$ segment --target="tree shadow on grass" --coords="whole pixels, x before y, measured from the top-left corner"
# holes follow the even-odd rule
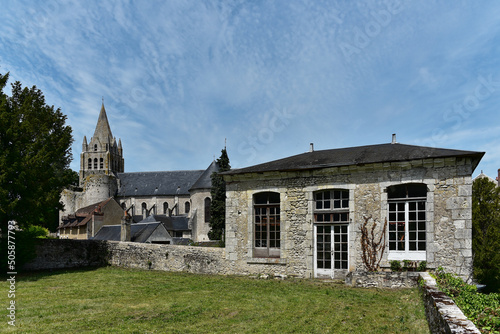
[[[16,282],[22,282],[20,281],[29,282],[38,281],[38,280],[53,276],[70,273],[87,272],[94,271],[105,266],[93,266],[91,267],[66,268],[56,269],[49,269],[30,271],[18,271],[15,275],[11,275],[3,274],[0,276],[2,280],[6,280],[12,276],[16,276],[15,277]]]

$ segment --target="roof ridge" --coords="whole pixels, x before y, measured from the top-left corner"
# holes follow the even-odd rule
[[[163,171],[147,171],[129,172],[122,172],[117,174],[130,174],[149,173],[159,173],[178,172],[202,172],[206,170],[202,169],[191,169],[189,170],[181,170]]]

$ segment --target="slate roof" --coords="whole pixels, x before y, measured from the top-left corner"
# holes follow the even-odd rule
[[[68,227],[84,226],[91,220],[93,215],[103,216],[102,209],[113,199],[112,197],[100,202],[98,202],[79,209],[75,213],[68,216],[62,217],[63,224],[57,227],[57,229],[60,229]]]
[[[112,142],[113,140],[113,136],[109,124],[104,106],[104,104],[102,104],[98,120],[94,134],[92,138],[96,139],[97,137],[101,142],[103,144],[107,142]]]
[[[205,170],[189,170],[185,171],[170,171],[148,172],[117,173],[117,175],[120,181],[120,188],[117,194],[118,197],[144,196],[185,195],[189,195],[189,189],[193,186],[203,173]]]
[[[131,224],[131,242],[137,242],[142,243],[146,241],[161,224],[162,223],[157,222],[155,223],[143,223]],[[105,225],[100,229],[93,239],[96,240],[103,240],[120,241],[121,233],[121,225]]]
[[[295,171],[354,165],[361,165],[371,163],[396,162],[432,158],[461,157],[472,157],[474,162],[473,168],[475,169],[485,152],[466,151],[460,150],[426,147],[402,144],[398,143],[385,144],[364,146],[336,149],[313,151],[261,164],[239,169],[231,170],[220,174],[227,175],[231,175],[249,173],[256,173],[278,171]]]
[[[165,215],[150,215],[150,216],[140,222],[140,223],[144,223],[161,222],[165,227],[169,231],[189,231],[189,218],[186,216],[188,215],[172,216],[169,217]]]
[[[190,189],[190,190],[201,189],[210,189],[211,187],[211,176],[214,172],[218,172],[219,171],[219,167],[215,160],[210,165],[193,185]]]
[[[76,216],[81,216],[79,217],[86,216],[93,212],[97,213],[101,213],[101,211],[109,202],[109,201],[113,199],[112,197],[109,198],[101,202],[94,203],[85,207],[78,209],[75,213]]]

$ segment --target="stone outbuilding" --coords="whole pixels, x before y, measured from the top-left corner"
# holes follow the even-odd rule
[[[344,278],[349,271],[366,270],[362,258],[360,228],[367,218],[371,227],[375,225],[375,236],[381,235],[385,223],[385,248],[380,263],[380,267],[389,267],[390,260],[426,261],[429,268],[442,267],[467,279],[472,275],[472,224],[471,217],[472,173],[485,153],[479,152],[416,146],[397,143],[393,135],[393,143],[348,148],[314,151],[312,144],[309,152],[270,162],[222,173],[226,182],[226,258],[249,272],[272,272],[279,274],[306,277]]]
[[[62,223],[58,228],[58,234],[61,239],[87,239],[95,236],[102,226],[108,225],[119,224],[120,220],[123,215],[123,210],[114,198],[109,198],[105,200],[97,203],[95,203],[79,209],[75,212],[62,217]]]

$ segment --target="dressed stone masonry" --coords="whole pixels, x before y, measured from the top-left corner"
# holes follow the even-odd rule
[[[310,152],[263,164],[222,173],[226,182],[226,257],[240,268],[267,265],[272,272],[303,277],[327,277],[344,279],[348,272],[365,269],[361,256],[360,227],[367,215],[377,224],[375,232],[381,233],[383,223],[387,219],[386,247],[382,257],[381,267],[389,267],[389,260],[427,261],[428,268],[443,267],[446,271],[455,273],[468,280],[472,274],[471,213],[472,173],[485,153],[405,145],[394,142],[390,144],[376,145]]]

